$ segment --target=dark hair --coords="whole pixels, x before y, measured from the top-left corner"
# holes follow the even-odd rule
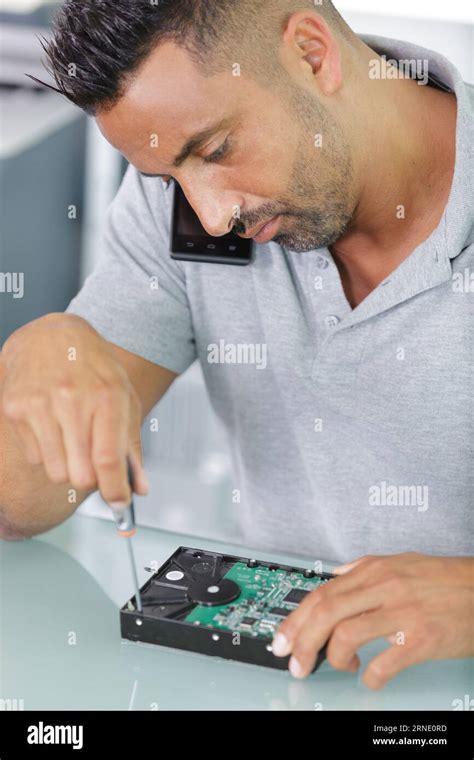
[[[267,55],[266,69],[268,70],[268,39],[263,39],[259,21],[265,20],[265,29],[279,30],[284,16],[298,8],[311,7],[326,17],[340,18],[329,0],[323,0],[323,4],[316,6],[309,0],[192,0],[66,0],[59,10],[53,24],[53,35],[50,41],[44,38],[40,40],[47,57],[46,67],[52,75],[57,87],[52,88],[92,115],[100,108],[106,109],[114,105],[123,94],[126,84],[149,54],[161,41],[172,40],[184,48],[206,77],[223,69],[230,57],[234,56],[234,61],[241,61],[244,48],[253,51],[253,57]],[[258,69],[259,63],[254,60],[254,64]]]

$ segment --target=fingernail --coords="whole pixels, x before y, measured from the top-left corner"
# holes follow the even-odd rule
[[[289,664],[289,670],[292,676],[296,678],[301,678],[305,675],[302,667],[299,662],[294,658],[296,657],[291,657]]]
[[[281,633],[277,633],[274,638],[272,642],[272,651],[274,655],[279,656],[287,656],[290,652],[290,645],[286,637]]]
[[[109,502],[109,504],[110,508],[114,511],[124,511],[128,506],[129,505],[125,502],[118,501],[114,502]]]

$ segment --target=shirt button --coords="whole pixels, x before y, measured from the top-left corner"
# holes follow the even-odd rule
[[[334,315],[329,315],[324,318],[324,322],[327,328],[335,327],[340,321],[340,319],[338,316]]]
[[[327,259],[323,256],[319,254],[316,258],[316,266],[320,269],[325,269],[328,267],[329,263]]]

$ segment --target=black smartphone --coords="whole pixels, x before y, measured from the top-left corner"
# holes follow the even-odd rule
[[[246,265],[252,261],[253,253],[252,240],[241,238],[233,232],[220,237],[214,237],[209,235],[202,226],[198,217],[189,203],[178,183],[173,181],[174,189],[172,219],[172,225],[170,246],[171,258],[180,260],[223,264]]]

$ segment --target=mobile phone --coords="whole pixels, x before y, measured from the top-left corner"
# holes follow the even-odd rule
[[[245,265],[251,263],[253,256],[252,240],[240,238],[236,233],[232,232],[220,237],[214,237],[209,235],[202,226],[197,215],[187,200],[179,184],[174,180],[174,191],[172,211],[172,223],[170,247],[171,258],[179,260],[224,264]]]

